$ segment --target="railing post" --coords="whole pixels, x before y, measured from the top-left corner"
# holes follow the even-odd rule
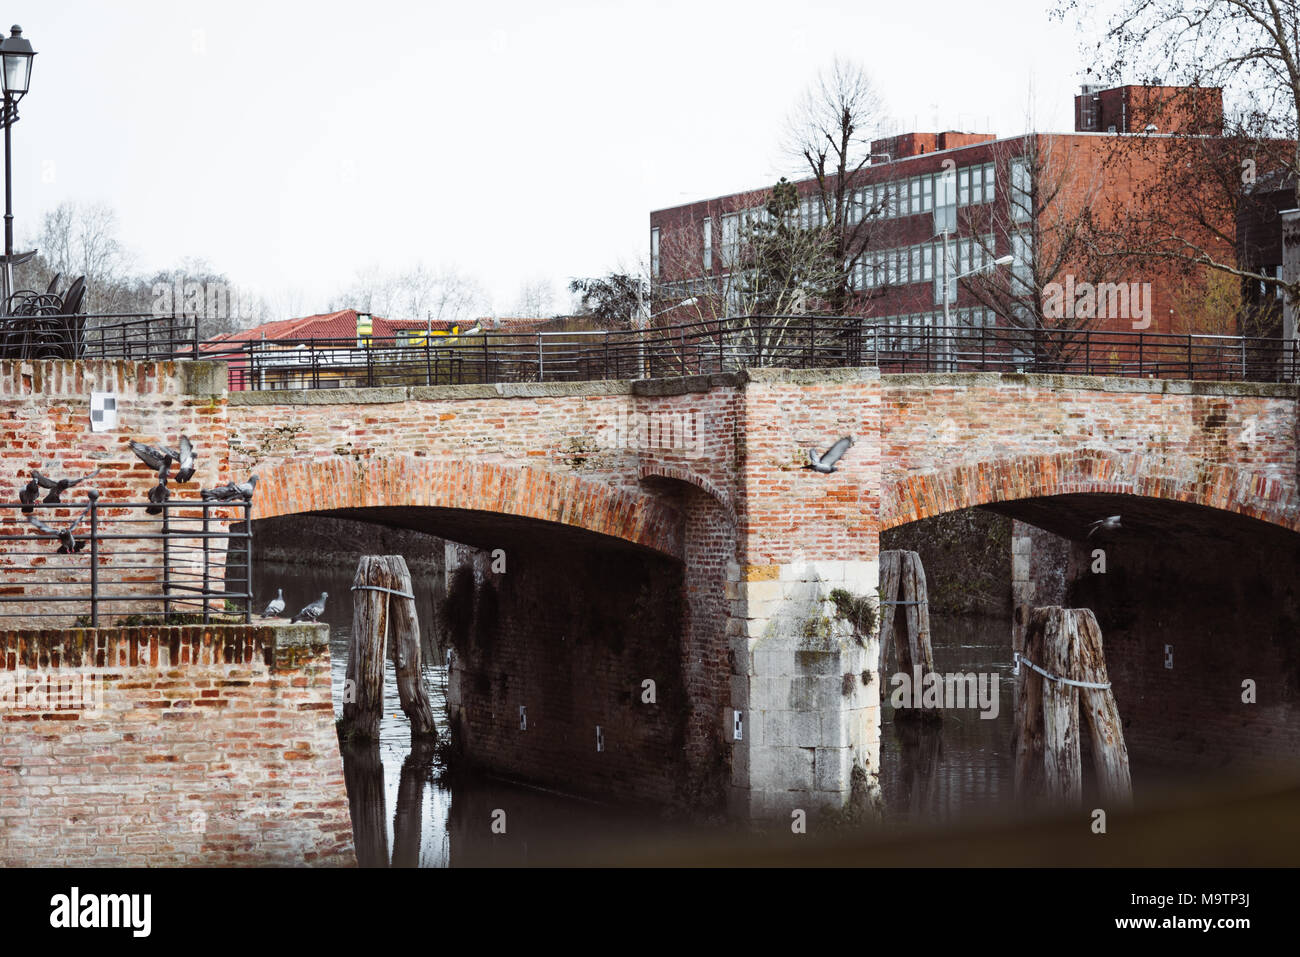
[[[1144,372],[1144,334],[1139,331],[1138,344],[1139,377],[1142,377]]]
[[[1192,332],[1187,333],[1187,356],[1188,378],[1194,380],[1193,351],[1193,343]]]
[[[91,603],[90,624],[92,628],[98,627],[99,592],[98,571],[99,562],[97,502],[92,498],[89,505],[90,535],[91,592]]]
[[[198,327],[198,320],[196,314],[191,325],[191,330],[193,354],[193,358],[197,361],[200,357]]]
[[[688,369],[686,355],[686,350],[685,333],[683,327],[679,327],[679,337],[681,361],[682,375],[684,376],[688,374]]]
[[[167,502],[161,503],[162,511],[162,521],[161,526],[162,546],[164,625],[171,613],[171,593],[170,570],[171,566],[169,509]]]
[[[209,543],[208,535],[210,526],[209,519],[211,502],[203,502],[201,506],[203,510],[202,529],[202,559],[203,569],[202,573],[203,583],[202,599],[203,613],[203,622],[206,626],[210,621],[210,605],[209,600],[210,590],[210,566]]]
[[[431,362],[430,343],[431,337],[427,333],[424,342],[424,346],[426,370],[426,386],[432,385],[431,376]]]
[[[1085,363],[1084,374],[1091,374],[1090,358],[1091,330],[1084,329],[1085,351]]]
[[[486,330],[482,336],[483,350],[483,372],[481,381],[485,383],[490,381],[489,377],[488,368],[489,357],[487,335]]]
[[[251,623],[252,617],[252,601],[254,593],[253,583],[252,542],[251,514],[252,504],[251,499],[244,503],[245,553],[246,583],[245,581],[244,619],[245,623]]]
[[[537,347],[538,376],[537,381],[540,382],[544,381],[544,358],[542,344],[542,337],[540,332],[535,334]]]

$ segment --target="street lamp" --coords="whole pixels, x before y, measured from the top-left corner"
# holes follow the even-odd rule
[[[950,279],[948,275],[949,269],[949,237],[946,230],[943,235],[944,245],[943,263],[944,267],[943,290],[944,324],[944,352],[948,351],[951,344],[950,336],[952,328],[950,318],[951,284],[964,278],[974,275],[991,271],[995,268],[1011,264],[1014,260],[1014,255],[1006,255],[982,265],[957,274]]]
[[[17,102],[28,92],[32,65],[35,53],[30,43],[22,35],[22,27],[13,25],[10,36],[0,41],[0,57],[3,61],[0,73],[4,98],[3,112],[5,165],[5,201],[4,228],[5,232],[3,302],[6,309],[12,286],[12,267],[15,261],[13,246],[11,166],[11,126],[18,120]],[[30,254],[24,254],[19,261],[30,258]]]
[[[698,301],[697,297],[691,297],[680,301],[657,312],[650,314],[648,310],[648,304],[638,295],[639,305],[635,325],[638,330],[638,364],[644,375],[647,370],[647,358],[645,348],[645,333],[651,320],[679,308],[694,306]]]

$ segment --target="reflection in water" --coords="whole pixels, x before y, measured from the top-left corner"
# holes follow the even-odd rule
[[[936,671],[941,674],[966,673],[997,675],[998,708],[996,717],[983,718],[978,707],[944,711],[942,724],[937,729],[912,721],[896,721],[889,699],[892,688],[887,674],[881,688],[882,708],[881,783],[888,816],[895,821],[952,822],[963,813],[993,811],[1006,807],[1013,797],[1013,767],[1010,743],[1013,725],[1010,620],[991,618],[931,616],[931,631]]]
[[[342,750],[359,862],[363,866],[436,867],[596,862],[612,849],[690,838],[680,825],[666,822],[658,810],[609,806],[461,774],[450,785],[439,779],[432,743],[412,744],[409,724],[401,709],[392,661],[385,662],[384,706],[378,742],[346,744]],[[882,782],[888,819],[948,822],[964,811],[991,809],[1011,796],[1011,727],[1010,622],[996,619],[935,619],[931,621],[936,667],[940,672],[981,672],[998,674],[999,708],[996,719],[981,719],[977,708],[946,714],[939,730],[894,722],[887,679],[882,688]],[[258,598],[274,596],[274,588],[283,587],[291,611],[327,590],[331,597],[322,621],[329,623],[336,716],[340,716],[351,626],[351,570],[264,562],[258,565]],[[423,651],[425,679],[440,738],[447,735],[445,653],[435,640],[432,579],[413,571]],[[504,825],[505,834],[492,829],[494,820]]]

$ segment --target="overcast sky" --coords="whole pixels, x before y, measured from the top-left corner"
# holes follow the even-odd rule
[[[140,270],[163,268],[194,256],[301,315],[317,311],[363,267],[455,267],[480,281],[496,314],[510,314],[524,281],[550,279],[559,293],[572,276],[595,275],[646,258],[649,210],[771,183],[794,168],[779,152],[782,128],[802,90],[837,55],[863,61],[902,128],[1022,132],[1032,110],[1038,129],[1069,130],[1081,67],[1075,30],[1049,21],[1038,0],[893,2],[477,2],[150,2],[17,0],[5,7],[38,52],[29,93],[14,131],[14,213],[20,247],[29,249],[41,214],[64,200],[105,201],[117,209],[123,238]]]

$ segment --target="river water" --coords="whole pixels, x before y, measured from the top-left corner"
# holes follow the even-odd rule
[[[392,664],[386,663],[384,712],[377,747],[343,746],[359,859],[363,865],[435,867],[597,861],[625,846],[641,848],[658,840],[691,839],[685,826],[652,810],[609,806],[465,774],[443,781],[431,748],[412,749],[409,725],[400,707]],[[947,713],[939,731],[915,730],[893,719],[888,680],[882,687],[882,784],[887,824],[951,823],[963,815],[1001,809],[1011,790],[1010,736],[1012,725],[1009,622],[997,619],[937,619],[931,620],[936,670],[997,674],[999,698],[997,716],[984,719],[977,708]],[[323,620],[330,625],[335,714],[340,717],[352,620],[351,571],[333,566],[260,562],[255,582],[261,603],[283,587],[290,614],[327,590],[330,596]],[[433,582],[413,572],[424,655],[426,680],[440,736],[446,738],[446,671],[434,631]],[[505,820],[506,834],[493,832],[494,814]]]

